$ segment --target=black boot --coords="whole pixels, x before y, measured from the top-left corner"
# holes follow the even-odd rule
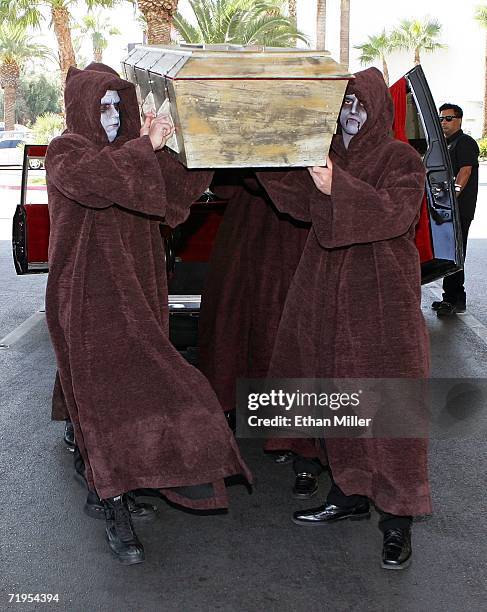
[[[68,448],[68,450],[72,452],[75,447],[75,440],[74,427],[72,423],[69,419],[66,419],[63,439]]]
[[[149,503],[137,502],[134,492],[130,492],[125,495],[127,507],[130,513],[131,519],[140,522],[151,522],[156,519],[157,508]],[[105,518],[104,505],[95,491],[88,491],[87,499],[84,506],[84,512],[92,518],[99,519]]]
[[[77,445],[75,445],[73,453],[74,469],[75,469],[74,478],[84,487],[88,488],[88,486],[85,475],[85,466],[83,458],[81,454]]]
[[[109,546],[112,553],[122,564],[127,565],[142,563],[145,557],[143,547],[136,535],[132,525],[130,513],[127,507],[124,494],[119,496],[103,500],[106,522],[106,535]]]

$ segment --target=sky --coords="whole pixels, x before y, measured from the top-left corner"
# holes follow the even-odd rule
[[[476,137],[480,137],[484,78],[485,32],[473,18],[475,7],[483,0],[409,0],[403,3],[379,0],[351,0],[351,72],[362,69],[358,59],[359,52],[353,47],[366,41],[369,35],[380,33],[383,28],[391,29],[402,19],[431,17],[439,20],[443,27],[440,40],[447,45],[447,49],[424,55],[421,61],[437,105],[447,101],[462,105],[465,112],[464,129]],[[103,61],[120,70],[120,61],[126,54],[127,42],[142,42],[142,33],[135,19],[133,9],[127,2],[109,13],[113,18],[113,25],[121,30],[122,36],[113,37]],[[339,55],[339,12],[340,0],[327,0],[327,48],[336,60]],[[313,47],[315,40],[316,0],[298,0],[298,25],[308,36]],[[389,66],[392,83],[413,67],[412,53],[396,52],[390,57]],[[74,16],[79,18],[85,11],[82,3],[73,9]],[[188,15],[188,0],[180,0],[180,10]],[[89,56],[89,48],[85,45],[85,55]],[[54,47],[54,37],[47,40]]]

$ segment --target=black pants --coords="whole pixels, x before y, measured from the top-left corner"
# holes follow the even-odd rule
[[[296,475],[302,473],[307,473],[311,474],[316,477],[324,470],[323,466],[318,458],[310,458],[304,457],[300,455],[296,455],[293,461],[293,468]]]
[[[447,276],[443,280],[443,300],[455,305],[466,307],[466,295],[464,286],[465,278],[463,269],[459,271]],[[463,248],[464,258],[466,255],[469,228],[472,221],[473,220],[460,217],[462,238],[463,242]]]
[[[346,496],[343,492],[333,480],[332,485],[327,497],[327,503],[343,507],[352,507],[362,501],[368,499],[359,495],[354,495]],[[412,522],[412,516],[398,516],[380,511],[379,529],[384,532],[389,529],[406,528],[410,526]]]

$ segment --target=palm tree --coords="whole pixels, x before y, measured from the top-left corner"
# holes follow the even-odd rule
[[[482,134],[484,138],[487,137],[487,5],[477,6],[475,17],[486,31],[485,36],[485,62],[484,89],[484,95],[483,118],[483,123]]]
[[[26,27],[21,23],[14,24],[5,21],[0,24],[0,86],[4,91],[4,112],[5,130],[13,130],[15,126],[15,105],[21,69],[28,60],[36,58],[52,58],[52,52],[46,47],[35,42],[28,32]]]
[[[414,50],[414,65],[421,64],[420,55],[421,51],[431,52],[447,46],[437,41],[441,32],[442,26],[437,20],[426,18],[422,21],[418,19],[401,21],[398,27],[392,32],[391,37],[395,48],[406,50]]]
[[[15,0],[0,0],[0,17],[11,22],[21,23],[27,26],[39,28],[43,18],[41,10],[43,6],[48,6],[50,13],[51,23],[57,40],[60,70],[61,70],[61,82],[63,86],[67,72],[70,66],[76,66],[76,60],[71,33],[71,26],[72,20],[69,8],[77,0]],[[111,8],[121,0],[84,0],[88,10],[98,7]]]
[[[288,12],[290,19],[292,19],[295,24],[297,24],[297,0],[288,0]]]
[[[178,6],[178,0],[137,0],[137,5],[147,24],[147,40],[148,44],[169,44],[171,41],[171,28]]]
[[[298,30],[292,20],[284,13],[281,0],[189,0],[193,13],[195,23],[190,22],[178,12],[174,18],[174,24],[179,34],[186,42],[214,44],[224,43],[229,44],[276,46],[294,46],[296,39],[308,42],[306,37]]]
[[[384,29],[381,34],[377,35],[369,36],[367,42],[360,45],[355,46],[355,48],[360,50],[361,54],[359,59],[361,63],[365,65],[373,63],[377,60],[382,61],[382,69],[385,81],[388,87],[389,85],[389,75],[388,66],[386,60],[386,56],[395,48],[391,38]]]
[[[326,0],[317,0],[316,30],[317,31],[316,40],[316,48],[322,50],[326,49],[326,13],[327,5]]]
[[[340,63],[348,69],[349,65],[350,30],[350,0],[341,0],[340,5]]]
[[[111,36],[120,35],[121,33],[118,29],[110,26],[110,20],[107,16],[103,16],[100,11],[83,16],[82,20],[82,24],[79,26],[81,34],[88,35],[90,36],[92,45],[93,56],[94,62],[102,62],[103,58],[103,51],[107,48],[108,44],[107,36]]]

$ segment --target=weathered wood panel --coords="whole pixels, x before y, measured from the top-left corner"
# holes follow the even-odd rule
[[[176,99],[178,128],[183,135],[185,162],[189,168],[212,167],[274,167],[323,165],[336,127],[337,113],[343,98],[347,81],[310,80],[298,83],[294,80],[269,81],[265,80],[231,81],[205,80],[177,81],[172,82]]]

